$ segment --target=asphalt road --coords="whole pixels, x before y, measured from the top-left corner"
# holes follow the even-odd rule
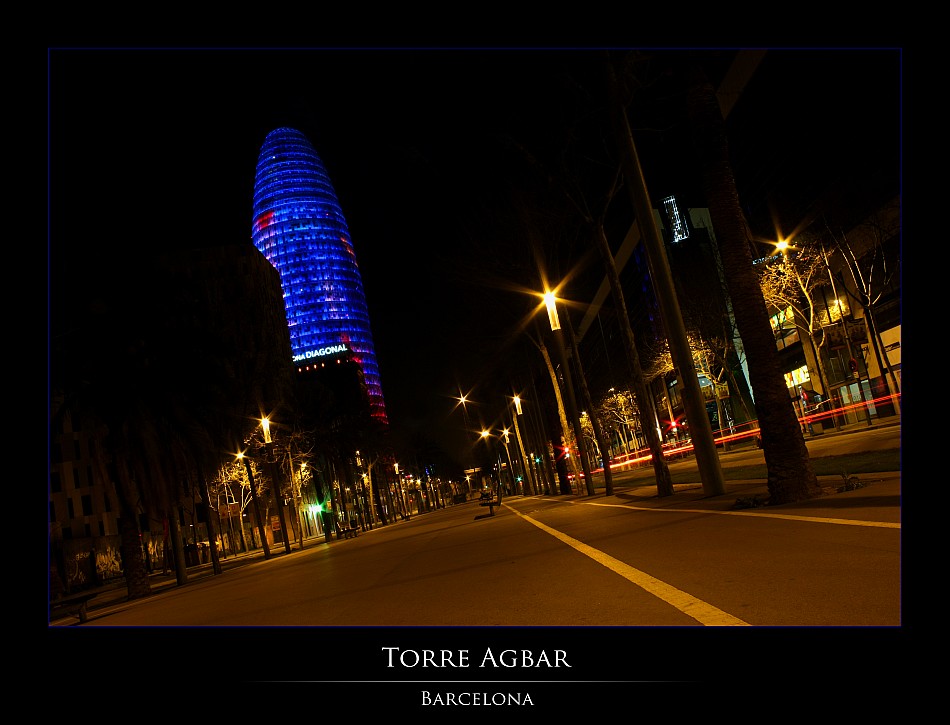
[[[865,474],[866,487],[796,504],[735,510],[737,499],[766,495],[763,481],[731,481],[727,496],[705,497],[700,483],[678,484],[675,497],[656,498],[655,486],[619,477],[615,496],[506,497],[493,516],[474,502],[431,512],[403,523],[371,530],[354,539],[321,543],[161,592],[149,598],[96,609],[84,627],[241,626],[637,626],[641,627],[740,626],[898,626],[901,622],[901,583],[900,474]],[[849,448],[886,448],[899,439],[899,430],[875,429],[858,435],[816,438],[809,445],[830,446],[839,453]],[[763,455],[752,449],[728,455],[725,466],[750,464]],[[833,487],[841,477],[824,477],[823,483]]]

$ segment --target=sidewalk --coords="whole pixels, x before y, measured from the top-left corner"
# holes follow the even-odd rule
[[[97,588],[84,589],[85,593],[95,593],[95,597],[88,602],[87,609],[90,615],[97,610],[129,601],[127,585],[123,577]],[[266,561],[263,550],[257,549],[252,551],[226,556],[220,556],[219,561],[223,573],[235,568]],[[153,571],[149,577],[151,596],[174,587],[178,586],[177,576],[174,570],[170,569],[164,572],[160,570]],[[215,576],[212,563],[208,562],[186,567],[187,581],[181,586],[186,586],[207,577]],[[62,609],[51,610],[49,612],[49,626],[68,626],[80,624],[77,615],[71,614]],[[336,534],[328,544],[323,534],[304,539],[304,552],[323,546],[335,545],[338,541]],[[299,541],[291,541],[291,551],[287,553],[282,543],[270,548],[271,559],[294,555],[301,552]],[[378,526],[359,533],[362,537],[383,527]],[[395,519],[390,526],[400,523],[403,519]]]

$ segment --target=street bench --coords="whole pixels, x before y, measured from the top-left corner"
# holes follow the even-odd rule
[[[489,507],[489,515],[494,515],[494,507],[500,505],[500,501],[494,498],[486,498],[479,501],[479,506],[485,507],[485,506]]]
[[[98,594],[95,592],[80,592],[55,598],[50,601],[50,608],[51,612],[55,609],[65,609],[68,613],[76,615],[80,622],[86,622],[88,617],[87,603]]]
[[[342,524],[338,524],[338,538],[344,538],[348,539],[357,537],[358,533],[358,528],[348,524]]]

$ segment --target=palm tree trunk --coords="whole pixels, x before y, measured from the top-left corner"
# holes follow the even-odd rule
[[[182,536],[181,525],[179,517],[180,513],[177,504],[168,514],[167,519],[169,523],[169,532],[171,543],[176,576],[176,583],[181,586],[188,582],[187,565]]]
[[[120,545],[123,573],[125,577],[128,593],[129,600],[147,596],[151,593],[149,577],[145,564],[137,518],[136,508],[124,493],[126,481],[120,481],[116,485],[121,515],[119,521]],[[122,479],[125,468],[120,462],[116,467],[118,474]]]
[[[765,302],[753,265],[751,233],[742,212],[729,160],[728,147],[723,119],[713,85],[698,71],[690,84],[687,99],[696,148],[703,166],[703,185],[722,260],[737,327],[745,347],[767,469],[770,504],[783,504],[821,495],[821,488],[813,471],[804,438],[786,385]]]

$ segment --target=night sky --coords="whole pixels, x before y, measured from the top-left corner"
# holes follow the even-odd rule
[[[279,126],[293,126],[308,136],[326,166],[351,233],[366,292],[389,417],[393,427],[423,428],[436,436],[461,424],[452,397],[461,389],[477,392],[503,363],[531,299],[516,288],[536,285],[525,270],[536,249],[519,236],[513,194],[532,159],[549,162],[565,144],[564,118],[574,117],[582,94],[576,86],[594,77],[599,50],[134,50],[68,49],[49,52],[50,284],[71,276],[113,248],[250,244],[253,182],[258,152],[267,132]],[[804,51],[772,51],[747,89],[759,102],[759,113],[736,107],[734,125],[744,142],[732,142],[740,193],[754,226],[762,224],[768,210],[801,194],[828,196],[831,186],[862,195],[855,181],[884,171],[899,189],[900,54],[895,51]],[[670,128],[636,127],[648,185],[656,195],[694,192],[681,140],[671,122]],[[587,264],[581,242],[541,249],[565,267]],[[732,51],[709,51],[710,67],[720,73]],[[662,112],[648,119],[668,123]]]

